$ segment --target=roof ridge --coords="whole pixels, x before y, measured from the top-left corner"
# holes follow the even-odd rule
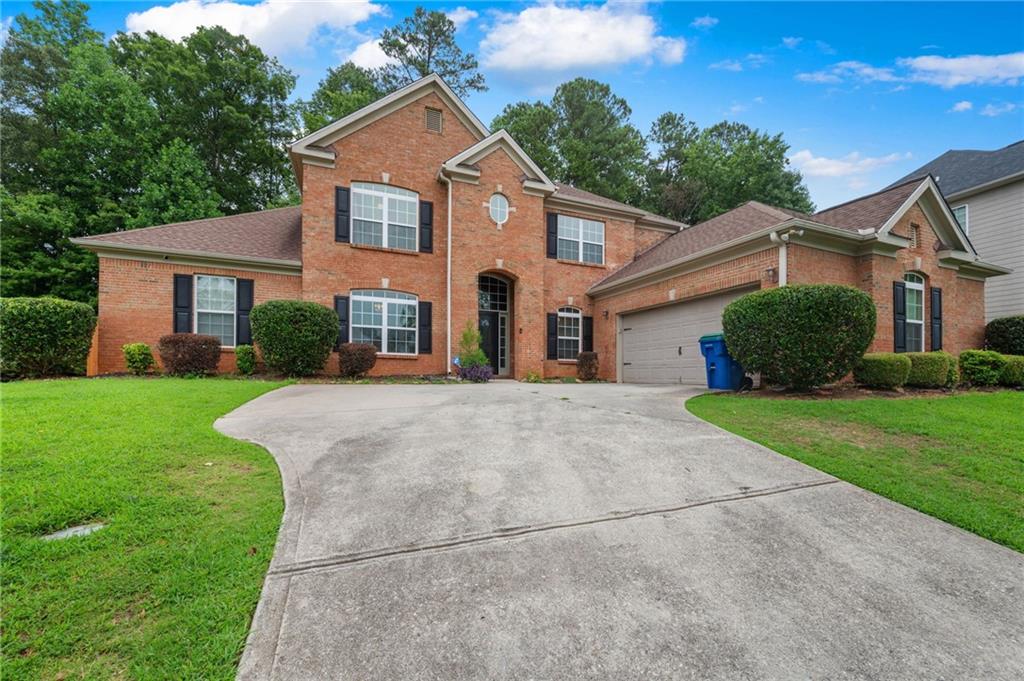
[[[750,205],[754,208],[764,213],[779,217],[783,220],[787,220],[794,217],[781,209],[771,205],[755,200],[749,200],[745,205]]]
[[[81,237],[83,239],[91,239],[127,233],[131,232],[135,233],[145,231],[185,225],[201,222],[215,221],[235,218],[289,209],[293,209],[297,208],[301,210],[301,204],[292,205],[233,214],[209,217],[150,226],[110,232],[100,234]]]
[[[899,184],[888,187],[878,191],[855,198],[829,207],[816,212],[809,217],[817,216],[837,209],[855,203],[868,199],[872,197],[890,192],[912,183],[920,183],[931,177],[931,173],[927,173],[923,175],[909,179]]]

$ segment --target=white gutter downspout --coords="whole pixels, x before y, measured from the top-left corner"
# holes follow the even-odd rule
[[[782,234],[773,232],[769,235],[771,242],[778,245],[779,249],[779,287],[786,286],[788,282],[788,251],[787,247],[790,240],[791,236],[802,236],[805,231],[801,230],[790,230]]]
[[[446,376],[451,374],[452,359],[451,348],[452,326],[451,303],[452,259],[452,181],[439,171],[438,178],[447,185],[447,202],[446,219],[447,223],[446,252]]]

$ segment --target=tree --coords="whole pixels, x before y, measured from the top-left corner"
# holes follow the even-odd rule
[[[558,151],[555,136],[557,114],[547,103],[537,102],[519,102],[507,105],[491,124],[491,130],[505,129],[549,177],[561,179],[562,175],[561,161]]]
[[[167,144],[177,137],[191,146],[206,165],[217,194],[221,197],[220,209],[226,213],[259,210],[295,193],[294,182],[284,147],[295,135],[294,115],[287,100],[295,84],[294,76],[244,37],[231,34],[221,27],[201,28],[178,44],[152,32],[141,34],[118,34],[110,44],[116,62],[130,73],[154,104],[159,114],[160,143]]]
[[[321,80],[309,101],[300,100],[297,105],[306,134],[319,129],[371,103],[383,95],[373,72],[358,66],[349,61],[338,67],[330,68],[325,78]]]
[[[129,227],[143,227],[204,218],[222,215],[217,208],[221,200],[212,187],[212,179],[204,164],[191,147],[179,138],[162,147],[157,154],[145,167],[135,216],[129,221]]]
[[[383,31],[380,41],[381,50],[394,62],[378,70],[380,85],[384,91],[390,92],[432,73],[437,73],[452,89],[456,95],[463,97],[474,91],[483,91],[487,90],[484,77],[478,70],[478,61],[472,53],[464,53],[455,41],[456,25],[445,13],[438,11],[428,11],[418,6],[412,15],[406,18],[398,25]]]

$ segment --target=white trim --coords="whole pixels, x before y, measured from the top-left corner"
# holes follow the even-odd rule
[[[419,224],[420,194],[411,190],[384,183],[379,183],[360,181],[353,181],[350,187],[351,192],[349,217],[350,239],[351,244],[357,245],[377,247],[378,245],[355,240],[354,220],[359,219],[363,221],[376,223],[376,220],[368,220],[355,217],[355,203],[354,198],[356,194],[379,197],[382,203],[381,234],[382,239],[379,247],[410,252],[419,252]],[[415,215],[412,225],[389,221],[389,209],[388,202],[390,198],[414,203]],[[389,245],[389,229],[391,225],[413,229],[415,246],[412,248]],[[412,197],[402,194],[390,193],[369,187],[390,187],[413,195]]]
[[[505,224],[508,220],[512,209],[507,196],[500,192],[495,192],[488,198],[488,212],[489,216],[499,227]],[[495,216],[495,211],[493,203],[497,197],[504,201],[504,219],[498,220]]]
[[[222,310],[200,309],[198,305],[198,284],[201,277],[209,279],[220,279],[231,280],[234,296],[234,302],[231,313],[232,321],[231,330],[232,344],[222,344],[220,348],[237,348],[237,311],[238,299],[237,278],[232,276],[194,273],[193,278],[192,294],[193,300],[192,325],[193,333],[199,334],[198,325],[199,313],[223,315],[229,314]]]
[[[539,167],[516,142],[506,130],[502,129],[493,133],[444,162],[442,167],[443,172],[464,175],[470,178],[479,178],[479,171],[466,166],[473,164],[490,154],[495,147],[501,147],[523,171],[529,175],[526,180],[534,180],[531,190],[552,193],[557,190],[553,183]]]
[[[212,252],[162,248],[148,246],[99,241],[93,238],[80,237],[69,240],[74,244],[105,257],[116,257],[122,259],[134,259],[159,262],[164,261],[170,262],[172,256],[187,258],[198,264],[209,264],[221,267],[231,267],[239,269],[251,269],[255,271],[271,271],[284,270],[288,273],[294,274],[301,271],[302,263],[298,260],[285,260],[218,253]],[[257,269],[250,265],[264,265],[268,267]]]
[[[419,322],[419,297],[414,294],[386,289],[352,289],[349,293],[349,338],[351,342],[364,342],[354,341],[352,331],[356,328],[379,329],[381,333],[381,347],[378,353],[385,355],[404,357],[413,357],[419,354],[418,338]],[[393,351],[388,348],[388,330],[410,331],[410,327],[390,327],[388,324],[389,308],[392,304],[407,305],[412,305],[414,310],[414,323],[411,329],[414,334],[414,351],[410,353]],[[354,323],[354,303],[358,300],[364,302],[381,303],[382,307],[381,327]],[[360,294],[367,292],[382,292],[386,294],[383,298]],[[399,299],[398,295],[411,297]]]
[[[976,257],[977,254],[966,235],[953,215],[949,206],[931,175],[922,180],[920,184],[883,225],[876,233],[880,236],[885,236],[889,234],[894,226],[903,216],[925,193],[930,191],[933,199],[939,206],[940,211],[952,229],[961,246]],[[934,230],[935,225],[931,225]]]
[[[561,361],[567,361],[571,360],[575,361],[576,357],[570,358],[565,358],[559,357],[560,343],[557,341],[567,340],[576,341],[577,351],[577,357],[582,350],[583,328],[583,319],[582,310],[574,306],[563,306],[558,308],[557,313],[558,320],[556,323],[556,360]],[[569,318],[573,318],[577,320],[577,336],[562,336],[560,333],[560,322],[562,317]]]
[[[905,324],[909,326],[913,324],[920,327],[920,344],[919,348],[911,348],[910,345],[909,335],[905,334],[907,345],[907,352],[923,352],[925,345],[925,333],[926,307],[925,295],[924,276],[915,272],[906,272],[903,277],[904,287],[904,308],[906,312]],[[914,320],[910,319],[909,310],[909,300],[908,291],[919,291],[920,297],[920,304],[921,316],[920,320]]]
[[[577,243],[577,258],[557,258],[563,260],[573,260],[581,263],[595,265],[605,265],[606,256],[606,236],[607,226],[605,222],[589,218],[585,218],[561,213],[556,213],[556,219],[558,223],[558,230],[556,233],[556,258],[558,255],[557,241],[565,241],[569,242],[574,241]],[[577,239],[572,239],[560,236],[561,221],[564,217],[567,220],[576,220],[580,223],[578,227],[579,235]],[[583,233],[583,222],[588,222],[601,225],[601,241],[597,242],[592,240],[585,239]],[[601,258],[600,262],[593,262],[585,260],[583,256],[584,248],[584,244],[596,245],[601,247]]]

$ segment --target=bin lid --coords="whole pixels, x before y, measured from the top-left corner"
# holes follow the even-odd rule
[[[724,334],[720,332],[719,333],[707,334],[699,338],[700,343],[716,341],[724,341]]]

